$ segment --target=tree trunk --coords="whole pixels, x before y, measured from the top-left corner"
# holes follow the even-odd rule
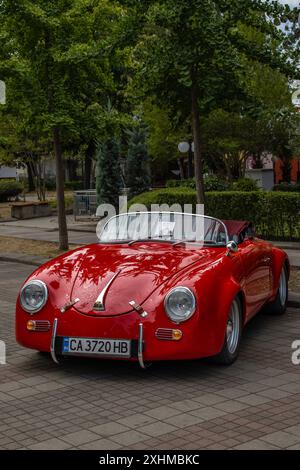
[[[183,162],[181,158],[178,158],[177,160],[180,173],[180,179],[183,180],[185,179],[184,168]]]
[[[33,174],[30,163],[28,161],[26,164],[27,169],[28,181],[28,191],[31,192],[35,191],[35,188]]]
[[[196,182],[197,204],[204,204],[205,202],[204,184],[203,171],[203,162],[201,148],[200,118],[199,108],[198,103],[198,93],[197,86],[194,84],[191,91],[192,113],[192,126],[194,141],[194,156],[195,178]]]
[[[55,128],[53,132],[54,147],[56,162],[56,188],[58,211],[59,240],[59,250],[69,250],[68,241],[68,235],[66,217],[65,207],[64,192],[64,172],[62,154],[60,135],[60,132],[58,128]]]
[[[84,162],[84,189],[91,189],[91,185],[92,165],[92,161],[95,151],[95,146],[94,142],[90,142],[87,149]]]

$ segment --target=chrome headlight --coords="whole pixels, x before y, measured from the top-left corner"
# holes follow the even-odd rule
[[[166,313],[171,320],[177,323],[183,322],[187,320],[194,314],[196,307],[196,300],[193,292],[189,288],[183,287],[176,287],[169,292],[165,298],[165,309]]]
[[[44,282],[37,280],[33,280],[25,284],[22,289],[20,295],[20,302],[23,309],[27,312],[31,314],[36,313],[41,310],[46,303],[48,298],[48,290],[46,285]]]

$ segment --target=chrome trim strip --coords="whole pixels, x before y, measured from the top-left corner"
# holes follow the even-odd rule
[[[143,358],[143,324],[141,323],[139,323],[139,329],[138,348],[138,360],[140,365],[142,369],[146,369]]]
[[[104,301],[105,303],[105,297],[108,290],[111,285],[117,276],[118,276],[121,271],[122,270],[118,270],[106,285],[100,293],[94,304],[93,309],[97,311],[103,311],[105,310],[105,306]]]
[[[56,356],[55,351],[55,344],[57,328],[58,320],[56,317],[53,322],[52,335],[51,339],[50,350],[51,356],[53,360],[56,364],[59,364],[59,362]]]
[[[31,320],[31,321],[34,325],[34,329],[28,331],[39,332],[46,332],[50,330],[50,322],[45,320]]]

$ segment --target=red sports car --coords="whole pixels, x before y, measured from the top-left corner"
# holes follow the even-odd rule
[[[151,361],[193,359],[213,356],[220,364],[231,364],[237,359],[243,328],[246,323],[264,307],[274,314],[284,314],[287,304],[290,264],[285,252],[256,237],[251,222],[223,221],[204,216],[169,212],[130,212],[112,218],[105,224],[98,243],[80,248],[60,256],[40,267],[27,279],[18,296],[16,310],[16,340],[23,346],[44,352],[50,352],[55,363],[63,356],[80,356],[138,361],[142,368]]]

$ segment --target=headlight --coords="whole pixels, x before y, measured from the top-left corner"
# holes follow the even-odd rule
[[[23,309],[27,312],[32,314],[36,313],[41,310],[47,301],[48,296],[48,292],[46,284],[44,282],[36,280],[28,282],[22,289],[20,295],[20,302]]]
[[[165,309],[166,313],[171,320],[177,323],[183,322],[187,320],[194,314],[196,307],[196,301],[195,297],[193,293],[189,288],[183,287],[176,287],[169,292],[165,298]]]

